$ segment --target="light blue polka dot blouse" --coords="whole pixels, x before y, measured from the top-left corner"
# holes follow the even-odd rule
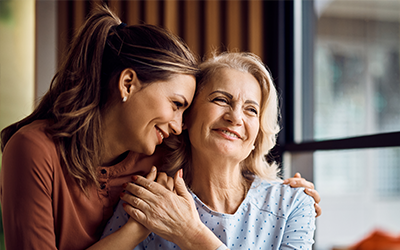
[[[247,249],[251,250],[262,249],[311,249],[314,240],[313,239],[315,227],[315,215],[314,202],[313,198],[305,194],[303,188],[292,188],[289,186],[278,183],[270,183],[256,179],[253,183],[246,197],[238,209],[235,214],[225,214],[216,212],[211,210],[193,193],[191,193],[195,201],[196,207],[202,222],[230,249]],[[138,245],[134,250],[147,249],[181,249],[172,242],[167,241],[152,232],[148,238]],[[127,222],[128,216],[125,212],[120,201],[113,216],[110,220],[105,229],[103,236],[104,237],[115,231]]]

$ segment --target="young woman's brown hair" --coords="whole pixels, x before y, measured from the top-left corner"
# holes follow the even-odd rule
[[[103,148],[101,134],[102,129],[101,114],[116,97],[115,85],[119,75],[125,68],[132,68],[141,82],[144,86],[155,81],[166,80],[174,74],[182,74],[195,75],[197,71],[197,61],[186,45],[177,37],[161,28],[146,24],[130,26],[126,26],[107,7],[103,6],[96,9],[78,32],[74,39],[64,62],[52,81],[50,88],[31,115],[3,129],[1,133],[1,147],[2,151],[13,134],[22,127],[36,120],[45,119],[50,119],[51,123],[46,132],[52,136],[57,146],[62,163],[84,191],[89,184],[98,184],[96,173],[96,167],[99,163]]]

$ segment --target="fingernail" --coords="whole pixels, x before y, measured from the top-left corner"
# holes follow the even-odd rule
[[[283,183],[283,184],[287,184],[289,181],[288,180],[284,180]]]
[[[126,205],[126,203],[122,203],[122,206],[125,207]]]
[[[133,181],[135,181],[139,178],[137,177],[139,176],[135,175],[131,177]]]
[[[120,195],[121,199],[125,194],[124,192],[121,192]]]
[[[122,186],[124,189],[127,187],[127,183],[123,183]]]
[[[183,178],[183,169],[180,169],[179,172],[179,177],[182,178]]]
[[[151,172],[155,172],[156,171],[156,167],[154,165],[151,170]]]

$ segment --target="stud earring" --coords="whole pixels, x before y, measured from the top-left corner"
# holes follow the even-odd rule
[[[253,145],[252,148],[253,151],[255,149],[255,145]]]
[[[126,102],[127,101],[127,97],[125,97],[127,96],[123,97],[122,102]]]

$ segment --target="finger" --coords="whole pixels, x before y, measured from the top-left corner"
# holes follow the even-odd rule
[[[179,196],[183,196],[185,198],[191,200],[189,199],[193,199],[192,198],[186,187],[185,183],[182,177],[183,177],[183,170],[181,169],[175,173],[174,180],[175,188],[176,192]]]
[[[305,189],[305,193],[312,197],[315,201],[315,203],[319,203],[321,200],[319,193],[315,189],[311,189],[307,188]]]
[[[302,178],[301,177],[300,173],[297,173],[294,175],[295,176],[284,180],[283,183],[284,184],[295,183],[295,182],[300,180],[303,179],[305,180],[306,179]]]
[[[322,208],[318,205],[320,204],[315,203],[314,205],[316,213],[316,217],[319,217],[322,213]]]
[[[157,179],[157,183],[158,183],[163,186],[163,187],[168,188],[168,177],[166,173],[162,172],[160,172],[159,174],[158,172]]]
[[[157,175],[157,169],[154,165],[151,169],[151,171],[147,174],[146,178],[152,181],[154,181],[156,179]]]
[[[146,220],[146,215],[140,210],[134,207],[129,204],[125,203],[123,203],[123,207],[125,211],[130,217],[131,218],[143,225],[143,224]]]
[[[148,197],[163,196],[170,190],[168,190],[164,187],[158,183],[156,182],[151,181],[141,176],[137,175],[136,175],[132,177],[133,183],[135,184],[136,188],[134,188],[130,185],[128,185],[127,190],[129,186],[133,189],[135,193],[131,193],[139,197],[144,200],[150,198]]]
[[[155,200],[156,200],[156,198],[152,192],[148,190],[144,187],[135,183],[126,183],[125,182],[124,187],[125,192],[120,195],[122,199],[123,194],[126,193],[126,195],[131,196],[135,196],[145,201],[149,201],[151,202]],[[134,180],[135,178],[139,178],[143,179],[147,181],[147,185],[160,185],[155,182],[151,180],[149,180],[141,176],[135,176]]]
[[[314,184],[311,182],[309,182],[303,178],[289,178],[282,183],[285,184],[289,185],[294,188],[302,187],[307,188],[314,189]]]
[[[120,197],[125,203],[122,205],[124,206],[127,204],[138,210],[143,211],[146,209],[149,209],[149,205],[145,202],[139,198],[133,195],[126,193],[121,193]]]
[[[170,177],[168,177],[167,187],[170,191],[174,191],[175,187],[174,182],[174,178]]]
[[[313,183],[308,181],[303,178],[293,178],[292,180],[291,178],[289,185],[294,188],[302,187],[312,189],[314,189],[314,185]]]

